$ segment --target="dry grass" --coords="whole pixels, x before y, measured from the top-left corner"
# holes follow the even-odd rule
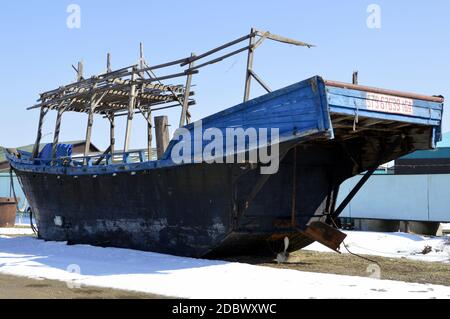
[[[336,253],[322,253],[302,250],[291,254],[287,263],[283,264],[277,264],[272,258],[264,257],[254,257],[248,256],[227,258],[231,261],[243,262],[257,265],[311,272],[325,273],[356,276],[369,276],[367,269],[371,262],[351,255],[345,254],[340,255]],[[415,261],[403,258],[399,259],[379,257],[375,256],[365,256],[379,263],[381,270],[381,279],[385,279],[417,283],[427,283],[441,285],[450,286],[450,264],[434,262],[427,262]]]
[[[21,277],[5,275],[0,275],[0,299],[160,299],[165,297],[155,295],[136,292],[94,287],[83,287],[76,289],[70,289],[65,282],[49,280],[38,280]]]

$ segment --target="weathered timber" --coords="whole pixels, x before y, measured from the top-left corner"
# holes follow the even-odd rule
[[[161,159],[165,152],[169,143],[169,133],[168,126],[169,128],[168,117],[166,116],[160,116],[155,118],[156,142],[157,148],[157,153],[158,159]]]

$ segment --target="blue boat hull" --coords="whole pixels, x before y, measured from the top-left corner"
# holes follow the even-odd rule
[[[221,163],[210,164],[204,163],[175,164],[170,154],[179,141],[173,139],[162,161],[104,165],[80,166],[76,163],[49,165],[24,157],[8,156],[38,221],[40,239],[66,242],[132,248],[186,256],[200,257],[217,254],[233,254],[282,251],[284,237],[290,237],[290,251],[305,247],[316,240],[306,232],[311,223],[318,221],[333,225],[332,219],[339,187],[346,179],[416,150],[432,148],[439,137],[443,103],[418,101],[411,104],[412,110],[408,115],[382,112],[360,101],[366,99],[363,93],[329,86],[318,76],[211,116],[202,121],[203,132],[209,128],[218,128],[224,131],[229,127],[279,129],[280,166],[276,174],[261,176],[260,169],[263,163],[247,161],[233,164]],[[427,107],[434,112],[426,120],[417,109]],[[194,158],[199,155],[193,146],[191,154]],[[193,131],[197,125],[192,124],[185,129]]]

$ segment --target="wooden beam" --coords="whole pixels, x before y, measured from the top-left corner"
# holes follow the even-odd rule
[[[250,38],[255,36],[257,34],[253,32],[249,34],[237,39],[225,44],[194,57],[191,56],[190,58],[186,59],[188,61],[183,62],[181,65],[182,67],[186,65],[213,54],[229,47],[244,41]]]
[[[113,158],[113,154],[111,152],[111,146],[109,146],[105,151],[97,160],[94,164],[95,166],[100,165],[103,160],[104,158],[105,160],[106,155],[110,154],[110,153],[112,154],[111,158]]]
[[[139,65],[139,69],[141,70],[139,74],[143,79],[145,72],[142,71],[145,67],[144,51],[144,47],[142,41],[140,44],[140,52]]]
[[[134,115],[134,111],[136,100],[136,85],[134,82],[136,78],[136,73],[133,73],[131,78],[133,83],[130,88],[130,93],[128,111],[128,116],[126,128],[125,140],[124,147],[124,151],[125,153],[129,151],[132,123]]]
[[[93,123],[95,110],[98,105],[101,101],[104,96],[105,96],[106,92],[98,99],[95,98],[97,97],[96,92],[92,94],[89,102],[89,106],[88,119],[86,131],[85,147],[84,154],[85,157],[88,156],[90,149],[92,130]],[[98,84],[94,84],[93,89],[95,89],[97,85]]]
[[[182,127],[190,123],[190,116],[188,116],[189,100],[190,92],[192,81],[192,76],[190,73],[187,77],[185,89],[185,93],[183,98],[183,102],[180,120],[179,127]],[[193,66],[194,68],[194,61],[189,64],[189,65],[190,70]],[[191,53],[191,58],[195,57],[195,53]]]
[[[260,39],[253,45],[253,48],[254,50],[260,46],[264,41],[270,33],[269,32],[265,32],[261,37],[260,35]]]
[[[79,63],[78,61],[77,77],[77,81],[82,81],[84,78],[84,64],[82,59]]]
[[[56,160],[57,146],[59,142],[60,127],[61,127],[62,116],[65,110],[65,108],[59,108],[57,114],[56,122],[55,126],[55,130],[54,135],[52,147],[52,159],[53,161]]]
[[[150,108],[147,112],[146,116],[147,120],[147,145],[148,161],[152,161],[153,155],[152,143],[153,137],[152,131],[153,127],[152,122],[152,113]]]
[[[158,160],[162,158],[168,146],[169,142],[168,117],[166,116],[158,116],[160,117],[155,117],[155,126],[156,136],[157,152]]]
[[[251,73],[253,66],[254,55],[254,51],[253,47],[255,42],[255,38],[254,34],[256,30],[252,27],[250,34],[252,35],[249,40],[249,45],[247,63],[246,79],[245,83],[244,102],[248,101],[250,97],[251,84],[251,80],[252,76]]]
[[[290,44],[298,46],[304,46],[310,48],[315,47],[315,45],[310,44],[300,41],[281,36],[274,34],[269,33],[271,32],[257,31],[257,34],[260,36],[264,36],[271,40],[283,43]],[[252,29],[252,31],[256,31],[257,30]]]
[[[37,158],[39,154],[39,148],[42,136],[42,129],[45,115],[46,115],[48,111],[49,110],[44,107],[42,107],[40,113],[39,121],[38,126],[38,130],[36,140],[34,145],[32,154],[32,158]]]
[[[252,70],[250,70],[250,73],[253,78],[269,93],[273,92],[272,91],[268,85]]]
[[[112,71],[111,64],[111,54],[109,53],[107,53],[107,73],[110,73]]]
[[[241,48],[224,55],[214,59],[201,64],[187,70],[187,71],[191,71],[199,69],[205,67],[205,66],[217,63],[232,56],[236,55],[242,52],[246,51],[250,49],[250,46],[246,46],[246,47]]]
[[[135,113],[141,113],[147,122],[147,157],[148,161],[151,161],[153,157],[153,153],[152,144],[153,136],[152,131],[153,127],[152,120],[152,111],[151,106],[146,110],[138,103],[137,107],[139,111]]]
[[[92,130],[94,115],[94,107],[95,109],[94,103],[95,95],[93,95],[91,99],[90,108],[90,110],[88,114],[88,119],[86,131],[85,144],[84,155],[85,157],[88,156],[90,149],[91,140]]]
[[[110,113],[112,114],[108,115],[108,118],[110,122],[110,151],[113,156],[115,152],[115,115],[114,113]]]

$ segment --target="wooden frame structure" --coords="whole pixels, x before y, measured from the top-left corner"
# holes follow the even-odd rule
[[[37,104],[27,109],[40,109],[40,114],[37,137],[33,151],[33,158],[38,158],[39,146],[42,136],[42,127],[45,116],[49,110],[57,110],[57,118],[53,142],[52,157],[55,162],[62,117],[64,113],[69,111],[88,114],[86,130],[86,148],[84,154],[85,164],[89,164],[87,160],[91,139],[94,115],[99,114],[110,121],[110,145],[105,154],[116,154],[115,118],[119,116],[127,116],[127,121],[123,154],[129,153],[131,131],[134,115],[140,113],[148,123],[148,138],[147,157],[150,162],[152,158],[153,121],[152,116],[153,112],[175,107],[181,107],[179,126],[183,126],[190,123],[191,119],[189,108],[197,102],[192,98],[195,94],[192,90],[192,77],[202,68],[243,52],[248,51],[244,96],[244,102],[249,101],[252,78],[256,80],[266,91],[271,92],[269,87],[253,70],[254,51],[267,39],[288,44],[311,48],[313,45],[252,28],[249,34],[199,55],[192,53],[189,57],[157,65],[149,66],[144,58],[143,45],[140,46],[140,58],[138,64],[115,70],[111,70],[111,54],[107,55],[107,72],[87,79],[83,74],[83,62],[79,62],[77,67],[71,66],[77,71],[77,81],[73,83],[41,94]],[[246,41],[250,41],[248,45],[209,60],[206,58]],[[162,76],[157,76],[154,72],[178,65],[184,69],[180,72],[172,73]],[[186,77],[185,85],[165,85],[163,81],[176,79]],[[166,144],[167,128],[158,124],[158,129],[163,130],[155,135]],[[157,145],[160,157],[165,147]],[[196,61],[203,61],[199,65]]]

